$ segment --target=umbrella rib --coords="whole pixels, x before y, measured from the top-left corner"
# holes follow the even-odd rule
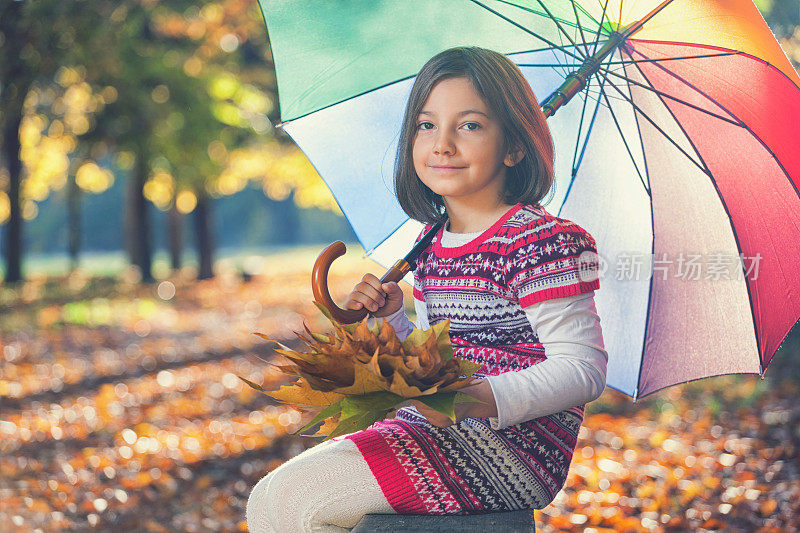
[[[645,182],[641,172],[639,169],[633,154],[629,146],[627,141],[609,101],[606,99],[612,118],[624,144],[630,158],[643,186],[649,197],[651,197],[651,192],[648,186]],[[602,93],[604,97],[606,97],[605,93]]]
[[[654,10],[649,13],[642,19],[635,23],[635,26],[629,30],[633,33],[637,32],[642,27],[652,18],[673,2],[675,0],[665,0],[661,5],[657,6]],[[620,19],[620,25],[621,23],[621,17]]]
[[[710,176],[710,171],[699,164],[681,147],[659,126],[643,111],[641,109],[631,98],[626,97],[618,87],[611,82],[611,86],[621,94],[625,100],[626,100],[640,113],[668,140],[705,174]],[[597,73],[607,79],[607,77],[600,69]]]
[[[704,58],[725,56],[732,55],[738,55],[737,51],[727,53],[692,56],[679,56],[659,59],[633,60],[609,62],[608,65],[615,65],[615,68],[607,68],[607,72],[618,72],[624,69],[624,65],[632,63],[653,63],[661,61],[667,61]]]
[[[582,162],[585,151],[588,145],[589,138],[596,118],[599,107],[602,106],[602,102],[600,101],[599,94],[602,94],[603,90],[604,80],[600,80],[600,85],[598,89],[598,96],[597,100],[593,100],[597,105],[595,108],[589,130],[584,140],[583,146],[581,149],[581,154],[577,164],[573,169],[573,177],[575,176]],[[569,192],[569,190],[565,196],[565,200]],[[590,94],[587,89],[587,96]],[[588,79],[591,81],[592,78]],[[576,149],[577,151],[577,144]]]
[[[602,86],[600,93],[605,100],[610,113],[617,129],[629,155],[642,184],[649,197],[651,196],[649,185],[649,181],[646,183],[633,155],[631,148],[629,146],[625,136],[618,122],[616,115],[613,110],[607,91],[602,91]],[[644,149],[642,146],[642,154],[644,154]],[[638,122],[637,124],[637,130],[638,128]]]
[[[574,68],[577,65],[574,63],[569,64],[565,63],[517,63],[517,67],[536,67],[540,68],[547,67],[551,68],[564,67]]]
[[[561,216],[561,212],[567,201],[571,191],[574,183],[577,176],[577,168],[571,172],[570,180],[567,189],[556,216]],[[581,153],[581,159],[578,164],[579,167],[582,161],[582,157],[588,141],[591,130],[594,124],[594,120],[596,116],[599,106],[596,106],[594,113],[587,132],[587,136]],[[579,138],[577,142],[581,142]]]
[[[691,56],[680,56],[652,59],[636,59],[617,61],[612,61],[605,64],[611,65],[618,65],[622,66],[633,63],[645,63],[649,62],[654,63],[664,61],[670,61],[691,59],[695,59],[716,57],[734,55],[739,55],[739,53],[734,51],[735,52],[728,52],[716,54],[711,54]],[[642,53],[637,51],[637,53]]]
[[[522,30],[523,31],[544,42],[552,47],[560,50],[566,54],[572,56],[575,60],[583,61],[583,57],[574,54],[568,51],[565,47],[561,47],[544,37],[523,26],[517,22],[510,19],[504,15],[483,4],[477,0],[468,0],[499,17]],[[533,13],[541,16],[541,14],[528,10]]]
[[[535,15],[545,17],[542,13],[530,8],[511,2],[507,0],[496,0],[497,2],[512,6],[516,8],[527,12]],[[590,19],[594,22],[598,24],[598,28],[602,24],[595,20],[586,10],[581,7],[581,11]],[[574,25],[566,20],[560,20],[567,25],[571,25],[577,29],[580,25],[578,18],[576,13],[576,24]],[[548,11],[548,15],[551,19],[555,20],[555,18]],[[548,10],[545,8],[546,12]]]
[[[745,284],[748,294],[755,339],[759,357],[759,363],[760,371],[763,375],[763,360],[761,346],[761,341],[758,334],[752,295],[750,285],[747,281],[747,273],[743,259],[741,265],[745,279]],[[731,215],[724,197],[718,187],[712,173],[709,170],[707,174],[717,194],[719,200],[729,219],[729,224],[741,258],[743,254],[737,231],[732,219]],[[677,119],[665,102],[659,97],[667,110],[673,118],[694,150],[704,167],[708,168],[703,158],[682,125]],[[648,84],[652,84],[638,65],[634,65]],[[779,160],[772,154],[776,162],[781,167],[788,179],[788,174],[781,164]],[[756,138],[760,140],[753,132],[751,132]]]
[[[599,89],[596,95],[591,88],[592,87],[588,87],[585,91],[586,94],[592,96],[593,100],[603,105],[604,105],[600,98],[600,94]],[[614,95],[607,95],[609,99],[618,101],[622,102],[626,101],[622,98]]]
[[[651,187],[652,189],[652,184],[650,180],[650,175],[647,163],[647,154],[645,148],[643,136],[642,137],[640,122],[638,116],[634,112],[634,118],[636,125],[638,134],[639,146],[641,150],[644,166],[643,171],[647,178],[648,190],[652,199]],[[631,87],[627,87],[629,93],[629,97],[633,100],[633,94],[630,88]],[[652,223],[652,201],[651,203],[651,225]],[[654,252],[654,248],[652,251]]]
[[[603,24],[603,19],[606,18],[607,8],[610,0],[606,0],[603,6],[603,11],[601,15],[601,19],[596,32],[594,42],[594,46],[592,54],[593,56],[596,52],[599,44],[599,39]],[[601,2],[598,0],[598,4]],[[610,17],[609,20],[610,23]]]
[[[565,80],[569,75],[570,69],[566,67],[559,69],[553,69],[556,70],[560,70],[560,74]],[[551,48],[550,50],[553,57],[555,61],[558,61],[559,59],[555,48]],[[563,38],[560,33],[556,33],[561,47],[565,47],[564,46]]]
[[[568,32],[562,26],[559,21],[550,11],[542,1],[543,0],[537,0],[539,4],[545,11],[548,15],[555,23],[559,31],[564,34],[564,35],[570,43],[576,50],[581,50],[578,46],[572,39]],[[584,54],[584,58],[586,57]]]
[[[583,157],[591,135],[591,131],[594,125],[600,105],[599,99],[595,108],[592,117],[581,151],[581,155],[576,166],[572,169],[569,183],[557,215],[560,216],[563,208],[566,203],[572,189],[572,187],[577,176],[577,172],[582,162]],[[576,141],[576,151],[577,149],[577,143],[580,143],[580,135]],[[602,90],[602,86],[605,82],[604,80],[601,84],[601,92]]]
[[[629,83],[636,85],[644,89],[655,93],[687,106],[734,125],[741,127],[742,123],[730,119],[712,112],[693,104],[658,90],[651,86],[648,86],[641,83],[628,77],[606,69],[604,69],[607,73],[622,79]]]
[[[580,144],[581,134],[583,127],[585,113],[587,104],[589,100],[588,89],[583,102],[581,115],[579,121],[579,128],[577,134],[575,147],[571,167],[571,177],[574,177],[577,173],[580,162],[576,166],[576,162],[578,159],[578,148]],[[591,127],[587,133],[587,138],[591,131]],[[583,150],[580,155],[583,156]]]
[[[602,18],[601,16],[601,21],[597,21],[591,14],[589,11],[587,11],[584,7],[576,5],[582,14],[583,13],[589,19],[593,22],[598,25],[598,27],[602,25]],[[577,17],[576,15],[576,22],[578,22]],[[598,0],[598,4],[599,4],[599,0]],[[567,23],[566,20],[565,23]]]
[[[694,90],[695,92],[725,111],[737,121],[737,125],[744,127],[744,123],[733,113],[728,110],[713,98],[680,76],[662,66],[657,63],[652,63],[665,72],[688,87]],[[650,59],[649,58],[636,49],[632,50],[646,59]],[[641,69],[637,65],[637,69],[644,75]],[[653,83],[647,82],[652,86]]]
[[[276,127],[282,127],[287,124],[323,110],[333,107],[347,101],[372,93],[408,79],[413,79],[418,74],[416,73],[400,78],[394,79],[383,84],[363,91],[357,94],[350,95],[346,97],[307,112],[303,114],[286,120],[277,125]]]
[[[638,397],[641,380],[643,364],[646,346],[646,341],[649,330],[649,320],[646,318],[649,317],[652,304],[652,298],[648,297],[647,308],[645,316],[645,327],[643,333],[643,339],[636,384],[634,391],[633,399],[634,403]],[[647,155],[641,130],[640,120],[638,114],[634,112],[634,118],[636,123],[639,141],[641,147],[644,164],[644,169],[648,183],[652,189],[649,170],[647,162]],[[651,229],[651,257],[655,257],[654,213],[651,192],[649,205]],[[650,277],[648,289],[648,295],[652,295],[654,276]],[[634,98],[629,86],[628,87],[631,99]]]
[[[784,173],[788,181],[794,189],[796,194],[800,197],[800,192],[783,164],[770,147],[765,143],[761,137],[757,134],[734,113],[729,110],[723,105],[691,83],[674,73],[655,63],[657,66],[686,85],[694,90],[699,94],[703,96],[725,111],[732,117],[738,121],[738,125],[751,134],[769,153]],[[646,58],[642,52],[636,52]],[[637,69],[641,72],[641,68],[636,65]],[[775,67],[770,64],[773,69]],[[646,77],[644,78],[650,83]]]
[[[588,44],[585,38],[583,28],[580,22],[575,0],[571,0],[571,3],[580,35],[585,51],[584,55],[588,57],[589,53]]]
[[[619,72],[625,70],[625,65],[636,63],[651,63],[655,64],[662,61],[669,61],[718,57],[734,55],[742,55],[737,52],[730,52],[726,53],[691,56],[680,56],[656,59],[646,59],[608,62],[607,65],[615,65],[617,68],[605,68],[606,72],[619,76]],[[626,80],[635,83],[637,82],[625,77]],[[655,89],[646,88],[650,91]],[[676,98],[666,95],[669,97],[674,99]]]

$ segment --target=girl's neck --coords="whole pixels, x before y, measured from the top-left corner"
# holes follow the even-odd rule
[[[448,222],[446,228],[449,232],[456,233],[472,233],[482,231],[490,227],[513,206],[501,201],[495,204],[489,205],[472,205],[455,201],[451,199],[445,199],[446,209],[448,217]]]

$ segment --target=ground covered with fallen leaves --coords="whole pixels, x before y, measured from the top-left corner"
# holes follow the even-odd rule
[[[243,266],[220,262],[217,279],[197,282],[189,269],[147,286],[137,283],[135,271],[125,271],[115,278],[97,278],[78,273],[60,279],[34,276],[21,287],[0,287],[0,532],[78,530],[121,531],[247,531],[243,510],[251,487],[266,473],[320,440],[289,435],[308,421],[308,416],[243,386],[237,374],[273,390],[287,378],[258,358],[281,360],[255,331],[293,343],[304,319],[311,329],[324,330],[331,326],[312,303],[310,272],[317,250],[298,251],[250,259]],[[566,485],[551,505],[536,513],[536,531],[793,531],[800,525],[800,413],[796,373],[798,343],[794,339],[783,346],[765,376],[725,376],[673,387],[633,403],[630,398],[609,388],[589,407]],[[340,303],[365,272],[381,273],[380,267],[352,252],[335,262],[330,275],[331,292]],[[408,310],[412,310],[410,290],[406,287]]]

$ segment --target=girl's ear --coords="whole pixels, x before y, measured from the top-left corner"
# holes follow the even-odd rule
[[[504,160],[504,164],[509,167],[512,167],[519,163],[524,157],[524,151],[520,149],[515,152],[511,152],[507,154]]]

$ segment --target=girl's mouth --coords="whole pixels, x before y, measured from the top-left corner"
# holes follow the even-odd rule
[[[431,166],[430,168],[438,172],[445,172],[445,173],[458,171],[463,169],[467,167],[461,167],[439,166]]]

